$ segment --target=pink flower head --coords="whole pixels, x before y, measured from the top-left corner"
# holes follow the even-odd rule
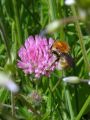
[[[18,64],[17,64],[19,68],[23,69],[23,71],[27,74],[35,74],[35,77],[39,77],[38,78],[42,75],[46,75],[46,76],[50,75],[50,71],[51,72],[55,69],[56,65],[56,63],[54,63],[55,59],[55,57],[52,53],[51,51],[51,47],[54,41],[54,40],[50,38],[48,39],[44,37],[42,37],[38,35],[34,36],[36,37],[31,36],[26,40],[24,46],[22,46],[18,52],[18,54],[21,60],[18,60]]]

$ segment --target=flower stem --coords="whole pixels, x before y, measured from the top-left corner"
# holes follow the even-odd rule
[[[17,7],[17,3],[16,0],[12,0],[14,12],[14,15],[16,24],[17,34],[18,44],[20,47],[22,40],[22,36],[20,23],[20,19]]]
[[[10,108],[11,110],[12,106],[8,104],[0,104],[2,107],[10,109],[8,108]],[[20,108],[16,106],[15,109],[16,110],[18,110]]]
[[[11,104],[12,108],[11,106],[12,112],[12,116],[16,115],[15,114],[15,105],[14,96],[12,92],[11,93]]]
[[[49,3],[49,7],[50,17],[51,21],[53,21],[57,19],[57,13],[56,0],[49,0],[48,3]],[[58,33],[56,33],[54,35],[56,40],[57,36],[58,38]]]
[[[52,97],[54,101],[54,104],[58,106],[57,107],[57,109],[56,109],[59,116],[60,120],[63,120],[62,113],[60,108],[59,105],[57,105],[57,101],[54,95],[54,93],[53,93],[51,88],[49,84],[49,89]]]
[[[50,17],[51,21],[55,20],[57,17],[57,12],[56,5],[56,1],[54,0],[49,0],[48,3],[49,1],[50,14],[51,19]]]
[[[5,28],[5,26],[1,19],[0,20],[0,33],[5,46],[7,53],[9,59],[11,59],[11,56],[9,47],[8,42],[9,42]]]
[[[65,90],[67,101],[70,113],[71,119],[72,120],[74,119],[74,114],[71,102],[70,98],[70,94],[68,88],[66,88],[66,92]],[[65,86],[67,87],[66,84]]]
[[[0,18],[0,22],[1,34],[3,40],[6,48],[8,57],[9,59],[9,63],[12,64],[12,60],[9,47],[8,44],[8,39],[6,34],[4,33],[6,33],[4,27],[3,23],[2,22]],[[11,106],[12,112],[12,116],[14,116],[15,109],[14,102],[14,96],[12,92],[11,93],[11,104],[12,108]],[[0,68],[2,71],[3,69],[0,67]]]
[[[84,60],[86,67],[86,68],[89,73],[90,69],[90,65],[89,62],[87,58],[87,55],[85,47],[83,41],[83,37],[79,23],[79,20],[77,18],[75,21],[75,25],[79,39],[80,44],[82,53],[83,55]],[[76,14],[75,6],[73,4],[71,7],[72,12],[74,17],[77,17],[77,12]]]
[[[76,120],[80,120],[83,114],[87,108],[90,103],[90,95],[89,95],[86,101],[81,109],[79,113],[75,119]]]
[[[77,18],[75,22],[77,32],[78,34],[80,44],[82,53],[83,55],[84,60],[86,67],[87,71],[90,72],[90,66],[89,62],[87,58],[88,58],[87,55],[87,53],[84,45],[83,38],[83,37],[79,23],[79,21]],[[80,120],[81,117],[86,109],[90,102],[90,97],[89,95],[81,110],[77,116],[75,120]],[[72,12],[74,17],[77,17],[77,13],[76,12],[75,7],[73,4],[71,7]]]
[[[59,78],[59,79],[55,85],[52,90],[53,93],[57,87],[58,87],[60,83],[62,78]]]
[[[78,96],[78,92],[77,85],[74,85],[75,95],[75,100],[76,110],[76,114],[78,114],[79,108]]]

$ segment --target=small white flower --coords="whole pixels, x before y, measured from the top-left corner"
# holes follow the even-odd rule
[[[88,74],[90,77],[90,72]]]
[[[75,84],[80,82],[80,79],[76,76],[69,76],[71,77],[67,77],[63,78],[63,81],[69,83]]]
[[[54,32],[60,27],[61,23],[59,20],[56,20],[46,26],[46,33],[53,33]]]
[[[88,85],[90,85],[90,81],[88,81]]]
[[[7,88],[8,89],[13,92],[17,92],[19,89],[19,88],[13,81],[9,75],[3,72],[0,72],[0,86],[3,87]]]
[[[65,4],[67,5],[71,5],[75,3],[75,0],[65,0]]]

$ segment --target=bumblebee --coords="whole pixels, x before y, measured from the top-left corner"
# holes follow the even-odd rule
[[[58,62],[59,63],[61,68],[64,69],[68,67],[74,67],[75,66],[74,61],[74,60],[70,54],[69,55],[70,49],[69,45],[65,42],[61,41],[55,41],[52,46],[51,51],[52,49],[52,52],[56,57],[57,58],[55,62]]]

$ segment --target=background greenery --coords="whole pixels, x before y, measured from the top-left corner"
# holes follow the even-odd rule
[[[63,72],[57,70],[52,73],[50,78],[45,77],[41,77],[39,81],[29,75],[27,76],[19,69],[17,67],[18,51],[20,47],[28,36],[38,34],[50,23],[55,20],[61,20],[69,18],[72,16],[80,16],[79,12],[81,9],[85,13],[85,17],[84,21],[77,19],[70,20],[70,22],[60,25],[58,30],[57,30],[52,34],[48,34],[45,36],[55,39],[68,42],[70,46],[71,50],[71,54],[74,58],[76,66],[75,69],[69,69],[64,71],[65,76],[72,76],[74,75],[79,77],[82,79],[89,79],[90,67],[89,63],[90,59],[90,25],[89,21],[90,17],[90,4],[89,0],[84,1],[78,0],[75,5],[67,6],[63,0],[6,0],[0,0],[0,71],[10,72],[13,76],[15,81],[19,86],[20,90],[17,94],[13,94],[8,90],[1,87],[0,90],[0,120],[75,120],[90,120],[90,105],[89,107],[90,99],[90,86],[86,83],[81,83],[73,85],[71,84],[67,84],[62,81]],[[39,96],[38,99],[32,97],[33,93]]]

